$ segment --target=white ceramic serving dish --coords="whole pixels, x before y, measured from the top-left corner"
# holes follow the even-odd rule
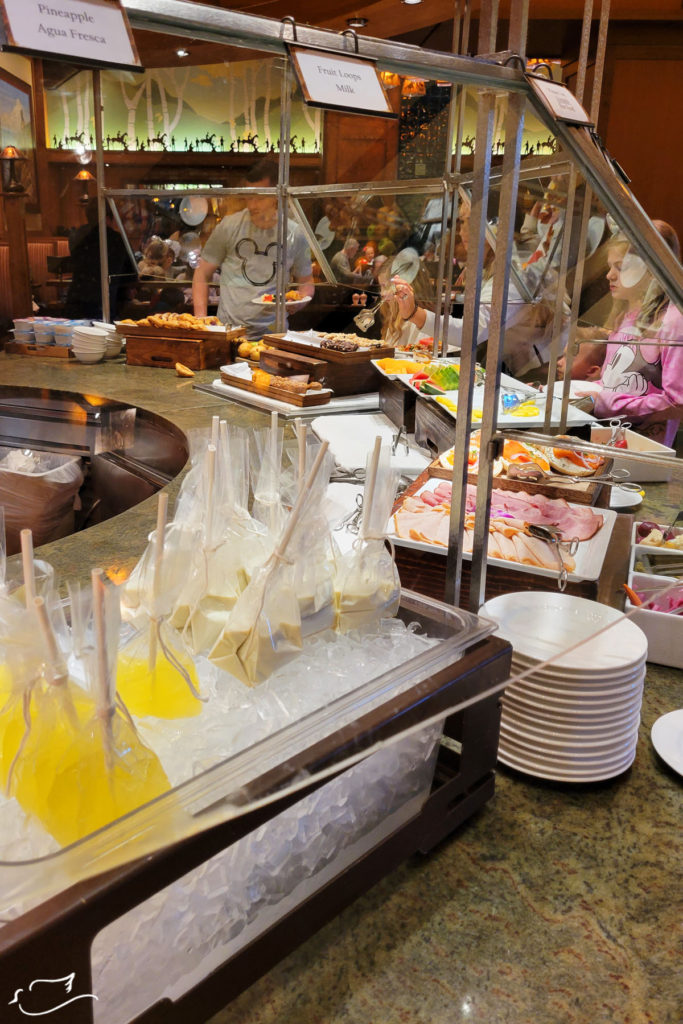
[[[641,628],[648,638],[648,660],[660,664],[675,668],[683,669],[683,611],[677,615],[636,607],[627,599],[625,610],[630,613],[633,622]],[[629,575],[629,586],[639,594],[652,594],[677,581],[675,577],[655,576],[631,571]]]
[[[594,580],[599,579],[617,513],[613,510],[592,508],[593,511],[603,517],[603,525],[591,539],[580,543],[575,557],[575,568],[567,577],[569,581]],[[532,566],[513,561],[500,559],[489,556],[486,564],[557,579],[558,570]],[[395,545],[433,553],[438,553],[446,557],[448,549],[438,545],[400,538],[394,533],[392,521],[388,536]],[[415,494],[419,496],[424,490],[432,489],[440,481],[433,479],[424,484]],[[571,508],[586,509],[586,506],[568,503]],[[463,552],[463,558],[471,562],[471,553]]]
[[[655,463],[648,464],[623,457],[619,454],[622,450],[614,448],[615,466],[626,469],[630,472],[632,481],[644,482],[669,481],[672,476],[673,462],[671,467],[665,464]],[[626,429],[624,433],[628,449],[640,453],[651,453],[667,460],[676,458],[676,451],[630,429]],[[591,430],[591,442],[605,445],[609,440],[612,432],[610,426],[592,425]]]

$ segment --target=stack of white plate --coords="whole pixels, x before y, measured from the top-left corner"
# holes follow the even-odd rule
[[[485,603],[480,613],[499,622],[498,634],[513,643],[512,679],[503,696],[499,756],[501,763],[536,777],[569,782],[589,782],[612,778],[626,770],[635,758],[647,654],[647,639],[642,630],[613,608],[567,594],[529,591],[504,594]],[[567,653],[561,653],[577,644],[581,645]]]
[[[107,344],[107,332],[99,328],[78,326],[74,328],[72,339],[72,350],[76,358],[83,363],[96,363],[104,360]]]

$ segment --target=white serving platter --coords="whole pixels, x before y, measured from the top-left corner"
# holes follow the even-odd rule
[[[571,581],[593,581],[599,578],[617,515],[613,510],[592,508],[592,511],[603,517],[603,525],[591,539],[580,543],[575,557],[575,569],[566,577]],[[558,570],[532,566],[488,556],[487,564],[557,579]],[[393,529],[393,518],[388,535],[395,545],[431,553],[439,553],[446,557],[447,549],[439,545],[399,538]],[[436,483],[432,480],[425,483],[416,493],[417,497],[425,491],[433,489]],[[587,506],[568,503],[569,507],[577,510],[586,509]],[[463,559],[471,561],[471,553],[463,552]]]

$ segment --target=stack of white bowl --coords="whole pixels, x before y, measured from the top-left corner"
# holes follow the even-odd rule
[[[93,326],[106,332],[107,346],[105,352],[105,359],[109,359],[114,358],[120,354],[122,347],[122,337],[117,331],[115,326],[109,323],[97,321],[93,321]]]
[[[499,621],[498,634],[513,643],[512,679],[503,696],[499,756],[501,763],[535,777],[568,782],[592,782],[611,778],[629,769],[635,758],[647,654],[647,639],[642,630],[615,609],[583,598],[561,593],[528,591],[501,595],[485,603],[480,613]],[[567,653],[562,653],[579,642],[579,646]]]
[[[107,344],[107,332],[99,328],[78,326],[73,329],[72,342],[72,350],[76,358],[83,363],[96,363],[104,360]]]

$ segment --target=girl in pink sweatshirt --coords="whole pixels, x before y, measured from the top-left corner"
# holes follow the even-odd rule
[[[683,315],[668,299],[658,282],[652,278],[641,259],[629,250],[629,242],[623,238],[614,238],[608,253],[608,277],[613,302],[612,323],[600,382],[603,390],[595,397],[594,414],[600,418],[617,417],[631,422],[637,431],[671,447],[683,413],[683,348],[658,343],[673,341],[683,343]],[[680,246],[675,231],[666,222],[654,221],[655,225],[680,260]]]

